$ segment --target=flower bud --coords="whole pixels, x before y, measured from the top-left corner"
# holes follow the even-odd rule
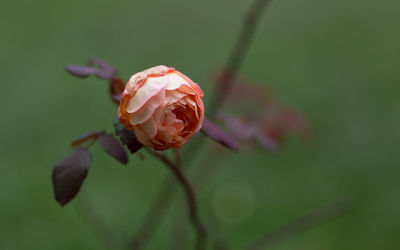
[[[165,150],[171,148],[179,148],[184,144],[201,128],[204,117],[204,106],[202,101],[203,93],[199,86],[184,75],[175,69],[160,65],[138,73],[132,76],[126,86],[119,106],[118,115],[121,123],[128,129],[134,131],[138,140],[145,146],[159,150]]]

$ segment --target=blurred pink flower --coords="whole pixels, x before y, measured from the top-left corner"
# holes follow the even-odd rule
[[[218,117],[224,122],[228,132],[234,136],[239,141],[248,143],[257,142],[266,149],[270,151],[276,151],[280,149],[285,138],[290,134],[301,135],[305,134],[308,130],[308,126],[306,121],[302,115],[296,111],[281,107],[274,107],[277,108],[274,113],[270,111],[271,106],[265,106],[266,111],[255,116],[251,116],[247,114],[243,115],[230,115],[223,113],[219,113]]]
[[[236,77],[230,88],[230,92],[226,99],[227,106],[235,114],[231,114],[220,112],[218,114],[218,118],[223,121],[229,133],[233,135],[238,141],[246,143],[257,142],[266,149],[270,151],[276,151],[281,148],[285,138],[291,134],[303,136],[310,132],[308,124],[306,120],[302,114],[294,109],[287,107],[276,100],[271,89],[263,84],[263,86],[255,86],[250,82],[240,77]],[[221,84],[221,77],[225,74],[217,73],[212,76],[214,80],[217,84]]]

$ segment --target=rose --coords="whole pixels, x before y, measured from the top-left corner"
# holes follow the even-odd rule
[[[119,107],[118,114],[120,122],[128,129],[134,131],[137,138],[143,145],[159,150],[163,150],[171,148],[179,148],[184,144],[201,128],[204,117],[204,106],[202,101],[203,93],[199,86],[187,77],[175,69],[160,65],[138,73],[132,76],[126,85]]]

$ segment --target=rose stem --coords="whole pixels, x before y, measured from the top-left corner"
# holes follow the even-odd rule
[[[238,37],[227,61],[225,68],[219,80],[220,81],[215,92],[211,98],[208,109],[208,114],[215,117],[215,112],[222,106],[238,73],[241,67],[250,44],[253,38],[258,24],[264,11],[271,0],[255,0],[244,19],[243,24]]]
[[[173,150],[174,154],[174,158],[177,165],[181,167],[182,165],[182,159],[181,155],[182,153],[181,148],[178,148]]]
[[[319,208],[304,215],[268,233],[256,241],[247,248],[245,248],[249,250],[264,249],[269,249],[278,243],[288,238],[296,233],[307,230],[312,227],[323,223],[336,218],[348,212],[351,207],[352,203],[351,197],[345,197],[329,204]]]
[[[262,13],[265,9],[270,1],[271,0],[255,0],[244,20],[242,28],[237,39],[226,64],[224,72],[225,77],[221,77],[220,79],[225,79],[220,84],[216,92],[212,97],[208,109],[210,110],[209,114],[214,116],[216,111],[222,106],[224,101],[230,90],[232,84],[240,67],[248,49],[250,43],[255,33],[255,29],[260,19]],[[150,208],[136,234],[133,238],[135,245],[134,249],[139,249],[144,246],[150,239],[158,225],[166,215],[167,208],[172,201],[174,189],[173,190],[174,185],[171,185],[171,181],[168,177],[162,185],[158,194],[152,203]],[[187,158],[192,158],[194,153],[204,144],[199,142],[188,149],[189,154],[182,154]],[[223,84],[225,89],[221,88]]]
[[[165,163],[175,176],[180,184],[183,188],[185,193],[188,205],[189,213],[189,217],[196,231],[197,236],[196,249],[201,250],[205,248],[206,232],[204,227],[199,218],[198,213],[198,209],[195,194],[192,187],[187,179],[183,173],[181,166],[179,164],[172,161],[166,156],[156,151],[150,150],[148,148],[148,152],[149,152],[159,159]]]
[[[75,206],[77,213],[83,220],[96,237],[104,244],[105,249],[120,249],[121,247],[118,240],[111,227],[106,223],[104,219],[99,213],[96,208],[93,204],[89,196],[86,191],[81,191],[80,197],[78,199],[78,203],[75,204]]]

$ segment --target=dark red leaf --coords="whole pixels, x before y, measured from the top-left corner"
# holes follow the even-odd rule
[[[124,145],[126,145],[130,152],[133,154],[135,153],[142,148],[143,145],[138,141],[134,132],[126,129],[120,122],[118,118],[117,118],[114,123],[116,133],[120,138],[120,139]]]
[[[100,70],[98,69],[87,66],[71,65],[66,65],[65,69],[71,74],[78,77],[83,78],[85,78],[89,76],[94,74],[98,74]]]
[[[110,72],[116,72],[116,69],[106,62],[97,58],[90,58],[87,62],[88,65],[95,65],[99,67],[101,69]]]
[[[83,182],[87,175],[88,170],[92,162],[92,159],[90,153],[87,149],[83,148],[77,148],[74,152],[56,164],[52,174],[52,178],[55,196],[55,199],[63,206],[67,204],[70,200],[74,198],[79,191]]]
[[[118,78],[114,78],[110,80],[110,90],[111,96],[114,102],[118,104],[120,103],[121,99],[122,92],[123,92],[125,87],[123,82],[122,79]]]
[[[88,60],[88,66],[70,65],[66,65],[66,70],[71,74],[78,77],[83,78],[93,75],[103,79],[112,79],[116,73],[116,69],[115,69],[107,63],[98,59],[94,58]],[[91,65],[94,65],[98,67],[91,67]]]
[[[98,77],[98,78],[105,79],[111,79],[113,77],[113,73],[111,72],[106,71],[102,70],[98,70],[94,75]]]
[[[202,128],[201,129],[202,132],[209,137],[224,146],[233,150],[238,150],[238,146],[236,142],[227,134],[216,125],[210,121],[206,119],[204,119]]]
[[[105,151],[123,164],[126,164],[128,161],[128,157],[126,152],[123,146],[115,138],[108,134],[101,134],[98,139],[101,146]]]
[[[96,58],[90,58],[87,62],[88,65],[93,65],[97,66],[100,70],[96,75],[97,76],[100,78],[107,79],[112,79],[115,74],[116,74],[117,70],[109,64],[104,61],[101,60]]]
[[[91,132],[85,133],[80,136],[72,142],[72,147],[76,147],[79,146],[84,143],[90,140],[94,140],[93,141],[97,139],[99,135],[105,133],[102,131],[98,131],[94,132]]]

